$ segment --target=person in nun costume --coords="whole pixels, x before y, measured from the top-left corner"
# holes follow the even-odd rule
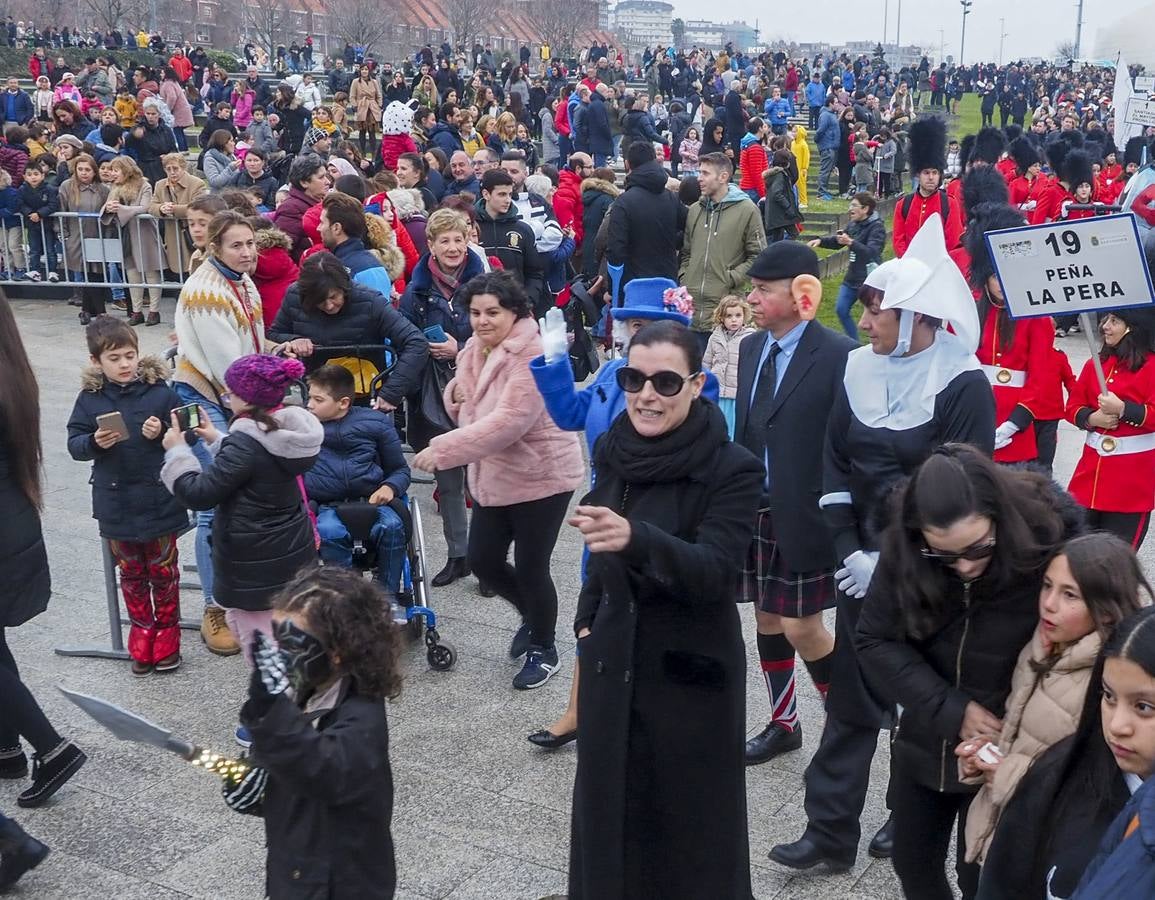
[[[968,442],[990,456],[994,450],[995,406],[991,389],[975,354],[981,331],[974,298],[962,274],[947,253],[940,216],[929,216],[902,258],[885,262],[868,275],[858,296],[865,309],[859,325],[871,342],[849,353],[843,384],[829,419],[825,449],[822,507],[843,567],[837,572],[838,594],[834,656],[823,737],[805,775],[807,828],[800,840],[772,848],[769,858],[797,870],[824,864],[836,871],[850,868],[856,860],[860,826],[879,729],[892,720],[891,708],[872,694],[861,676],[854,641],[859,613],[877,563],[879,540],[889,514],[888,498],[895,484],[912,473],[941,443]],[[870,842],[869,853],[876,857],[889,857],[893,839],[890,819]]]

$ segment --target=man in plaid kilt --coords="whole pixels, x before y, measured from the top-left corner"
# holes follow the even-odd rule
[[[795,651],[801,656],[816,687],[825,696],[834,641],[823,622],[822,611],[836,604],[834,573],[837,562],[832,541],[817,502],[822,492],[822,453],[828,415],[842,381],[847,356],[856,344],[813,320],[822,292],[816,253],[804,244],[786,241],[770,245],[757,257],[748,273],[753,285],[748,298],[759,331],[741,341],[739,357],[735,439],[763,461],[766,473],[756,528],[739,585],[739,602],[754,602],[760,665],[770,698],[770,723],[746,743],[746,764],[760,764],[803,745],[795,694]]]

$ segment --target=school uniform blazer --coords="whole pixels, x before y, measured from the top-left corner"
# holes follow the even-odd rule
[[[832,567],[838,562],[830,534],[818,505],[822,490],[822,449],[824,445],[828,415],[841,388],[848,353],[857,346],[852,340],[811,320],[805,328],[776,393],[765,428],[765,439],[770,465],[769,507],[775,520],[778,545],[791,571],[808,572]],[[745,433],[758,364],[770,333],[759,331],[743,339],[739,352],[735,441],[746,446]]]

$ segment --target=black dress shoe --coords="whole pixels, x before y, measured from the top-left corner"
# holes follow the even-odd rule
[[[573,742],[577,737],[576,729],[558,736],[547,729],[542,729],[528,735],[527,740],[531,743],[544,749],[554,750]]]
[[[829,852],[820,847],[807,837],[804,836],[799,840],[789,844],[780,844],[772,848],[768,855],[772,861],[790,868],[800,870],[809,869],[824,863],[831,872],[842,872],[851,869],[854,863],[854,856]]]
[[[461,578],[470,574],[470,569],[465,557],[450,557],[443,569],[434,576],[431,583],[436,587],[444,587]]]
[[[894,823],[892,815],[875,835],[869,845],[868,852],[871,857],[877,859],[887,859],[892,858],[894,837]]]
[[[495,597],[497,594],[496,590],[492,588],[489,584],[479,579],[478,582],[478,589],[481,596],[487,598]]]
[[[745,753],[745,765],[755,765],[764,763],[783,753],[800,749],[802,745],[802,732],[800,722],[792,731],[772,722],[757,735],[746,742]]]

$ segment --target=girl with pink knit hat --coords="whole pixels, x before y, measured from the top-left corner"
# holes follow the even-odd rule
[[[190,430],[205,443],[214,461],[203,471],[175,412],[163,442],[166,452],[160,479],[183,505],[194,510],[216,508],[211,541],[216,602],[226,609],[226,623],[251,663],[251,642],[256,629],[271,633],[271,601],[276,592],[302,568],[317,563],[317,547],[313,527],[306,510],[300,477],[314,464],[322,444],[324,428],[307,409],[282,404],[286,389],[304,375],[304,368],[298,360],[255,354],[239,358],[225,371],[226,392],[221,396],[234,415],[224,436],[198,406],[199,423]],[[248,731],[238,725],[237,742],[248,747]]]

